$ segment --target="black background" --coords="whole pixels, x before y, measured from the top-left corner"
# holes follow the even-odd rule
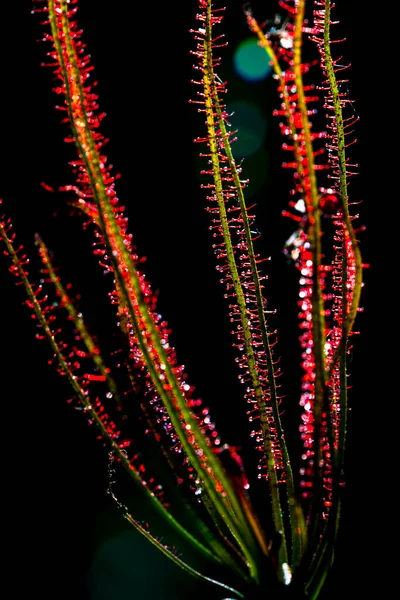
[[[210,245],[209,216],[204,209],[204,195],[200,190],[198,150],[192,139],[204,132],[202,120],[188,100],[195,97],[195,87],[191,84],[194,42],[188,29],[195,26],[196,2],[168,3],[103,3],[82,0],[79,16],[95,69],[101,106],[107,114],[102,131],[111,139],[106,151],[120,178],[117,192],[126,209],[139,254],[147,256],[146,272],[153,288],[160,291],[159,308],[173,329],[173,342],[199,395],[210,408],[226,440],[232,443],[246,435],[240,389],[232,363],[233,355],[225,308]],[[7,272],[7,259],[1,260],[1,355],[3,544],[6,560],[5,581],[14,589],[11,598],[37,594],[42,598],[93,598],[97,600],[174,596],[172,581],[179,575],[129,531],[107,494],[107,454],[79,412],[66,403],[70,392],[48,363],[49,353],[45,343],[35,340],[35,325],[23,303],[24,295]],[[387,342],[397,323],[391,314],[393,300],[386,255],[390,252],[390,236],[387,230],[387,203],[392,201],[390,154],[385,140],[393,99],[385,100],[383,66],[369,37],[368,18],[361,0],[339,3],[336,13],[347,41],[341,48],[349,68],[350,94],[360,118],[354,155],[360,170],[350,189],[353,200],[359,201],[360,222],[367,228],[359,237],[365,262],[370,263],[357,326],[361,333],[355,340],[349,368],[351,376],[349,434],[344,512],[335,565],[323,598],[362,597],[366,590],[383,594],[387,570],[386,533],[392,526],[389,456],[393,445],[388,442],[387,424],[396,395],[384,391],[392,382],[389,358],[391,347]],[[74,181],[67,162],[75,156],[72,147],[62,142],[67,130],[54,106],[51,69],[40,66],[48,46],[37,42],[43,32],[40,15],[30,15],[30,1],[9,3],[1,16],[1,157],[0,194],[5,212],[12,217],[18,237],[32,257],[32,275],[38,267],[32,240],[37,230],[55,252],[64,282],[71,281],[82,296],[81,308],[95,331],[109,332],[102,315],[112,318],[105,293],[101,294],[103,279],[91,258],[83,260],[80,252],[90,253],[90,234],[82,234],[79,217],[69,217],[65,194],[47,192],[39,185],[43,181],[54,188]],[[298,387],[296,293],[295,274],[290,272],[280,250],[292,227],[279,216],[288,203],[289,173],[279,174],[280,141],[276,122],[271,118],[267,147],[270,154],[270,178],[256,196],[259,229],[264,233],[259,251],[274,258],[268,265],[271,285],[267,292],[271,308],[278,308],[275,325],[279,330],[278,352],[283,358],[283,392],[297,418]],[[107,585],[89,595],[87,581],[96,552],[117,531],[123,532],[126,554],[114,559]],[[247,84],[238,78],[229,66],[234,45],[249,35],[237,0],[229,2],[224,27],[231,47],[223,52],[230,89],[235,93]],[[245,92],[269,114],[275,107],[270,83],[249,84]],[[186,577],[179,577],[177,598],[196,595]],[[252,4],[261,21],[275,11],[260,1]],[[156,568],[165,580],[164,592],[154,581]],[[199,596],[210,591],[194,585]],[[298,422],[288,421],[288,427],[296,431]],[[220,399],[230,398],[228,411]],[[127,592],[134,581],[135,593]],[[264,94],[270,105],[262,105]]]

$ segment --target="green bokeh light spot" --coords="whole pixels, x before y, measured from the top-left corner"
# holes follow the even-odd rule
[[[272,70],[267,53],[263,48],[258,45],[257,41],[253,38],[249,38],[238,45],[233,58],[234,67],[238,75],[244,79],[255,82],[264,79]]]

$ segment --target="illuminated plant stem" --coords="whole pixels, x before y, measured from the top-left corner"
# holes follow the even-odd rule
[[[87,329],[83,319],[78,313],[70,299],[64,287],[59,278],[56,274],[49,255],[48,249],[38,234],[36,234],[35,241],[39,248],[39,252],[43,263],[60,299],[60,304],[66,309],[91,357],[98,370],[104,378],[109,389],[112,393],[117,402],[121,405],[121,401],[116,384],[104,362],[97,346],[92,337]]]
[[[253,16],[250,10],[246,9],[247,22],[251,31],[256,34],[259,41],[259,45],[266,51],[279,82],[279,90],[282,95],[283,102],[287,124],[290,130],[290,135],[293,145],[293,150],[296,166],[296,171],[303,191],[305,190],[304,177],[301,155],[299,150],[299,146],[296,133],[296,129],[293,118],[291,105],[283,73],[278,60],[270,41],[264,34],[257,21]]]
[[[310,525],[315,535],[315,529],[317,525],[316,513],[322,494],[322,471],[321,466],[322,458],[321,439],[321,421],[323,409],[328,409],[326,384],[327,378],[325,367],[325,351],[324,347],[325,337],[325,320],[323,314],[323,301],[320,280],[321,254],[321,228],[319,208],[319,200],[312,143],[302,76],[302,35],[305,7],[305,0],[298,0],[296,13],[293,45],[294,57],[293,67],[303,134],[306,153],[307,172],[303,178],[309,182],[305,190],[305,197],[309,226],[308,230],[313,264],[313,278],[311,302],[313,350],[315,365],[314,437],[314,455],[315,483],[313,491],[311,519]]]
[[[245,599],[245,596],[235,589],[228,586],[216,580],[206,576],[193,568],[185,562],[150,534],[145,528],[132,518],[130,514],[125,514],[125,518],[141,533],[145,536],[146,539],[154,545],[171,560],[189,574],[196,578],[206,582],[223,588],[227,592],[232,592],[240,598]]]
[[[124,452],[119,446],[117,441],[111,436],[85,392],[72,372],[56,340],[33,290],[31,285],[12,244],[2,224],[0,222],[0,235],[4,241],[5,245],[20,278],[24,285],[31,307],[43,330],[62,371],[66,376],[77,398],[98,428],[103,438],[108,440],[113,452],[127,472],[145,493],[149,502],[182,537],[192,545],[207,559],[221,563],[221,559],[207,548],[179,523],[143,482],[140,475],[132,465]]]
[[[252,576],[257,579],[257,572],[253,557],[246,544],[253,543],[244,513],[229,481],[223,469],[200,430],[196,421],[187,406],[183,395],[161,343],[158,332],[142,294],[139,280],[135,265],[123,239],[107,194],[102,174],[98,152],[93,137],[86,113],[85,98],[77,59],[69,28],[68,7],[65,0],[60,0],[62,19],[62,30],[69,68],[66,63],[58,26],[54,0],[48,0],[49,11],[53,38],[63,76],[71,127],[79,153],[85,164],[98,210],[100,224],[114,272],[128,308],[133,328],[150,376],[160,397],[166,408],[174,428],[192,465],[195,469],[215,507],[224,520],[246,557]],[[146,329],[151,338],[154,351],[165,368],[163,372],[167,378],[170,389],[168,394],[165,389],[166,382],[162,380],[156,363],[147,346],[142,327]],[[188,437],[194,438],[210,466],[205,469]],[[225,490],[225,496],[215,490],[218,479]],[[79,120],[74,115],[73,106],[77,101],[79,105]],[[181,423],[180,414],[184,420],[185,424]],[[136,297],[133,305],[132,293]]]
[[[329,517],[325,524],[324,528],[321,534],[321,538],[309,562],[307,581],[305,587],[306,591],[311,598],[317,598],[320,590],[325,580],[329,570],[332,565],[334,552],[334,546],[337,535],[341,509],[341,503],[339,495],[339,489],[336,485],[332,493],[332,506],[329,512]]]
[[[149,541],[165,554],[169,559],[189,574],[196,578],[206,582],[223,588],[227,592],[232,592],[240,598],[245,599],[245,596],[235,589],[228,586],[219,581],[206,576],[193,568],[172,552],[167,547],[163,545],[155,538],[142,526],[129,515],[125,515],[125,518],[141,533],[145,536],[148,541]]]
[[[281,68],[279,62],[270,42],[261,29],[257,21],[252,15],[250,10],[246,9],[247,22],[252,32],[256,34],[260,45],[266,51],[279,82],[279,88],[281,93],[287,121],[293,145],[293,150],[298,178],[303,191],[306,189],[301,157],[288,93]],[[286,445],[283,439],[282,450],[283,456],[288,467],[286,472],[290,514],[292,541],[292,566],[295,567],[299,562],[303,552],[302,522],[303,522],[302,510],[295,499],[295,492],[293,476],[288,459]],[[279,418],[279,429],[281,432],[280,420]]]
[[[276,530],[283,536],[279,552],[280,566],[288,561],[285,532],[279,493],[279,487],[269,428],[264,392],[259,377],[256,360],[253,349],[251,332],[248,323],[247,309],[233,248],[225,205],[216,137],[216,116],[223,141],[226,154],[237,192],[248,249],[249,257],[256,294],[258,315],[260,323],[264,348],[266,355],[272,408],[285,465],[286,477],[290,483],[289,506],[295,507],[293,477],[278,413],[274,369],[265,321],[264,306],[245,202],[239,177],[231,150],[215,84],[215,76],[213,68],[211,12],[211,1],[207,6],[206,31],[204,45],[203,79],[207,126],[215,186],[215,192],[220,216],[222,232],[231,276],[239,309],[244,338],[245,351],[250,375],[259,411],[268,471],[274,522]]]
[[[238,591],[218,581],[208,577],[196,570],[186,563],[167,547],[162,544],[145,528],[128,513],[124,511],[124,516],[133,527],[146,537],[145,538],[149,541],[171,560],[185,571],[196,578],[223,588],[227,592],[232,592],[240,598],[245,599],[245,596]]]
[[[212,518],[218,533],[218,537],[214,534],[202,519],[199,519],[192,507],[180,495],[179,500],[183,505],[193,526],[197,528],[201,536],[208,544],[210,548],[221,560],[226,565],[228,565],[236,571],[245,580],[250,581],[247,572],[243,571],[243,563],[247,566],[245,559],[233,543],[223,534],[218,525],[220,520],[219,515],[215,515],[215,510],[211,501],[207,501],[208,495],[203,490],[202,499],[203,503],[212,514]],[[161,441],[157,443],[171,470],[175,472],[176,460],[173,452],[170,451],[166,444]],[[156,436],[157,428],[153,418],[149,411],[146,403],[142,401],[140,406],[149,427]],[[132,366],[129,362],[127,365],[128,373],[133,389],[136,385]],[[127,334],[127,319],[125,313],[122,313],[120,317],[121,328]],[[176,486],[168,480],[167,482],[173,494],[176,494]],[[241,562],[240,567],[229,552],[233,552],[235,558]],[[120,306],[123,301],[119,291]]]
[[[339,188],[341,197],[343,217],[345,228],[343,234],[342,283],[342,327],[341,338],[335,352],[330,365],[328,377],[330,378],[339,360],[340,394],[340,414],[337,452],[332,448],[334,455],[333,475],[335,484],[333,490],[332,503],[333,507],[329,513],[329,519],[330,523],[326,526],[311,562],[311,569],[313,573],[309,588],[315,580],[317,584],[312,598],[316,598],[322,585],[331,562],[340,516],[340,510],[339,483],[343,467],[346,442],[347,416],[347,372],[346,349],[348,337],[352,329],[359,304],[362,284],[362,260],[349,213],[348,202],[346,156],[346,143],[343,119],[342,106],[331,51],[330,27],[331,23],[331,0],[325,0],[323,50],[323,67],[327,78],[333,105],[339,174]],[[348,304],[347,297],[348,292],[346,235],[349,236],[355,260],[355,281],[350,308]]]
[[[353,327],[359,305],[362,285],[362,258],[351,221],[348,205],[346,158],[346,144],[341,103],[330,46],[331,0],[325,0],[324,33],[324,64],[332,97],[335,117],[335,125],[337,140],[340,190],[342,202],[343,218],[346,228],[344,234],[350,237],[351,243],[355,258],[355,282],[352,300],[350,307],[347,306],[346,285],[346,264],[343,264],[343,306],[344,318],[341,338],[332,360],[329,375],[331,375],[337,361],[346,350],[347,339]],[[346,253],[344,249],[342,261],[346,261]]]

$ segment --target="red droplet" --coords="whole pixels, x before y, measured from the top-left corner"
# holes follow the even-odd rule
[[[106,379],[106,377],[102,375],[86,374],[83,376],[90,381],[105,381]]]
[[[319,203],[319,207],[323,214],[328,215],[333,215],[337,213],[340,208],[341,203],[338,195],[330,193],[328,193],[321,197]]]
[[[41,182],[40,185],[47,191],[52,192],[56,191],[53,188],[44,182]]]

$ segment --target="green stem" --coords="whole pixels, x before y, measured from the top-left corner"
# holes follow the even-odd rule
[[[286,481],[291,528],[292,550],[291,564],[294,569],[299,563],[303,550],[302,525],[304,521],[301,507],[296,499],[294,480],[287,448],[277,408],[277,398],[272,359],[268,338],[262,304],[262,296],[258,281],[257,283],[257,302],[259,317],[262,324],[262,335],[264,346],[267,350],[269,378],[271,385],[271,398],[277,430],[285,466]],[[303,174],[298,143],[288,94],[280,65],[270,42],[263,33],[255,18],[248,11],[247,18],[250,29],[257,35],[260,45],[266,50],[279,81],[280,92],[283,100],[288,125],[290,129],[294,150],[294,156],[301,185],[304,190]],[[252,258],[252,270],[258,280],[252,241],[248,225],[245,232]],[[245,207],[242,190],[240,186],[240,205]],[[235,174],[238,178],[235,166]]]
[[[143,535],[144,535],[147,540],[178,566],[195,578],[222,588],[227,592],[233,593],[239,597],[245,599],[245,596],[235,589],[230,587],[223,583],[213,579],[196,570],[180,558],[173,552],[156,539],[151,533],[132,517],[129,513],[125,512],[124,515],[130,524]]]
[[[335,541],[340,512],[339,486],[344,462],[347,422],[347,380],[346,349],[347,341],[355,320],[360,297],[362,282],[362,262],[360,253],[349,213],[348,202],[346,158],[346,143],[341,100],[331,53],[330,26],[331,22],[331,0],[325,0],[324,28],[323,41],[323,61],[324,69],[328,82],[333,105],[335,138],[337,145],[337,156],[339,175],[339,189],[341,197],[344,227],[343,234],[342,263],[342,312],[341,316],[342,324],[341,338],[332,359],[327,377],[331,378],[339,363],[339,400],[340,410],[338,440],[338,449],[336,453],[331,442],[332,452],[334,456],[332,477],[333,483],[332,506],[329,512],[328,524],[321,536],[321,540],[318,545],[311,563],[314,573],[313,577],[317,582],[314,597],[316,597],[322,581],[325,577],[325,571],[324,562],[329,561]],[[355,282],[352,300],[349,308],[347,299],[348,291],[348,280],[347,273],[349,256],[346,245],[346,238],[348,234],[354,255],[355,267]],[[329,536],[332,521],[335,521],[334,534]]]
[[[40,255],[44,265],[60,299],[60,303],[66,309],[78,332],[90,356],[98,370],[105,379],[108,387],[118,404],[121,405],[122,403],[115,381],[110,374],[110,370],[106,366],[95,342],[88,330],[82,317],[78,313],[71,301],[64,287],[59,278],[56,274],[49,255],[48,249],[38,234],[36,234],[36,242],[39,248]]]
[[[303,193],[306,187],[304,180],[304,175],[299,145],[296,133],[296,129],[293,118],[293,112],[286,83],[284,78],[284,74],[281,68],[277,57],[274,51],[270,40],[265,36],[256,19],[252,15],[250,10],[246,13],[249,27],[257,36],[260,46],[264,48],[270,60],[279,83],[279,91],[282,97],[283,105],[285,112],[286,119],[290,132],[290,137],[293,144],[293,152],[296,165],[296,171]]]
[[[331,53],[330,29],[331,17],[331,0],[325,0],[324,37],[324,60],[326,73],[333,101],[336,134],[337,140],[340,190],[342,202],[343,218],[346,230],[350,238],[355,260],[355,283],[350,307],[347,307],[346,295],[347,291],[345,274],[347,269],[343,268],[344,287],[343,296],[343,303],[345,307],[345,313],[341,339],[336,350],[330,366],[329,375],[331,375],[339,358],[346,349],[347,340],[355,321],[360,300],[362,285],[362,259],[349,212],[348,202],[346,156],[346,144],[341,101]],[[346,261],[346,250],[344,246],[343,255]]]
[[[334,552],[341,512],[341,506],[338,488],[334,493],[333,505],[332,509],[318,545],[310,562],[309,567],[309,574],[305,586],[305,590],[308,596],[313,599],[317,598],[331,567],[333,562]]]
[[[245,351],[250,375],[257,403],[260,413],[260,421],[264,439],[264,445],[268,471],[274,522],[276,529],[282,536],[282,541],[279,553],[280,564],[288,562],[286,546],[285,532],[279,493],[279,487],[275,461],[272,446],[265,398],[257,367],[257,363],[252,344],[252,337],[246,304],[234,253],[229,227],[229,222],[226,210],[216,136],[216,115],[229,165],[232,170],[232,174],[239,201],[249,252],[249,256],[257,300],[257,306],[268,367],[271,401],[275,419],[279,422],[272,358],[266,328],[263,301],[248,219],[247,211],[239,177],[230,147],[215,84],[215,76],[213,67],[211,14],[211,3],[208,3],[207,10],[206,31],[204,45],[204,73],[203,78],[206,115],[210,152],[214,176],[216,198],[218,206],[227,259],[239,310],[244,340]],[[283,440],[281,428],[279,429],[281,440]]]

